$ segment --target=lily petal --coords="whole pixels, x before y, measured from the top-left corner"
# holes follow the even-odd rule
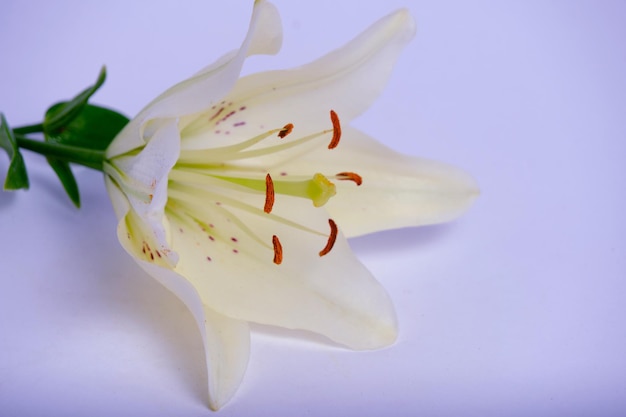
[[[205,348],[208,382],[208,392],[209,406],[216,411],[230,400],[237,390],[243,378],[248,363],[250,344],[250,333],[248,323],[230,318],[217,313],[212,309],[203,304],[197,291],[187,278],[175,273],[172,269],[178,262],[178,254],[171,250],[166,238],[170,233],[166,218],[160,219],[166,223],[157,222],[155,218],[145,223],[132,208],[128,197],[110,176],[105,176],[105,182],[117,217],[121,219],[118,226],[118,239],[127,252],[131,254],[143,269],[182,300],[192,313],[200,330]],[[158,139],[149,143],[159,143]]]
[[[176,162],[179,152],[180,143],[176,120],[168,119],[162,121],[149,142],[138,155],[124,155],[104,163],[104,167],[107,177],[107,187],[118,216],[121,220],[118,227],[118,235],[126,250],[134,256],[143,259],[151,258],[159,263],[172,266],[176,263],[176,254],[172,252],[167,240],[167,225],[164,221],[163,211],[167,200],[167,179],[170,171]]]
[[[203,304],[196,289],[183,277],[168,269],[161,268],[146,262],[139,262],[141,267],[163,285],[179,297],[187,306],[196,320],[204,342],[208,375],[209,405],[214,410],[218,410],[232,398],[241,383],[248,363],[250,348],[250,330],[247,322],[232,319],[217,313],[212,309]]]
[[[236,207],[229,207],[227,202],[217,205],[206,200],[186,204],[177,200],[178,212],[171,215],[172,247],[181,255],[175,271],[187,278],[199,292],[205,304],[222,314],[236,319],[316,332],[354,349],[374,349],[392,344],[396,337],[396,322],[394,309],[387,293],[352,253],[344,237],[339,233],[333,248],[327,255],[320,257],[319,253],[328,240],[328,218],[322,210],[313,210],[310,201],[281,195],[271,215],[265,213],[255,214]],[[284,250],[284,259],[280,265],[272,264],[271,236],[279,236]],[[306,232],[281,221],[286,218],[315,232]],[[247,225],[254,230],[245,230],[241,225]]]
[[[297,175],[315,169],[329,176],[346,171],[358,173],[364,180],[360,187],[349,181],[337,181],[337,196],[330,200],[325,207],[341,226],[346,236],[353,237],[382,230],[439,223],[449,221],[462,214],[479,194],[479,189],[473,178],[459,169],[442,163],[400,154],[383,145],[355,128],[347,127],[344,131],[341,143],[332,153],[322,150],[309,153],[294,161],[275,167],[292,175]]]
[[[206,356],[208,372],[209,404],[213,410],[218,410],[232,398],[241,384],[248,364],[250,347],[250,332],[248,322],[232,319],[217,313],[205,306],[205,331],[203,337],[206,348]]]
[[[208,108],[228,93],[235,85],[246,57],[253,54],[276,54],[280,48],[282,41],[282,29],[280,17],[274,5],[263,0],[256,0],[248,33],[239,50],[230,52],[192,77],[175,85],[156,98],[133,119],[110,145],[106,153],[108,158],[125,153],[131,150],[145,146],[146,140],[151,135],[144,133],[145,124],[151,119],[171,117],[177,118],[183,115],[193,113]]]
[[[212,133],[230,129],[233,135],[241,137],[253,137],[271,128],[279,128],[291,122],[295,123],[294,135],[302,136],[323,130],[329,126],[328,111],[334,108],[345,124],[366,110],[384,89],[395,62],[403,49],[415,34],[415,22],[407,10],[400,10],[381,19],[349,43],[317,60],[298,68],[253,74],[240,79],[224,100],[232,106],[222,114],[233,114],[220,126],[207,125],[206,130],[196,130],[194,136],[184,132],[183,149],[209,148],[220,145],[220,136]],[[198,117],[210,120],[212,110],[207,113],[181,120],[181,131]]]

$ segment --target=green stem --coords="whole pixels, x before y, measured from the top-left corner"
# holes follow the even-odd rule
[[[42,123],[38,124],[23,126],[16,128],[13,129],[14,133],[17,134],[23,134],[36,133],[43,132],[44,128]]]
[[[78,147],[48,142],[44,142],[30,139],[22,135],[16,133],[15,137],[18,145],[21,148],[27,149],[45,156],[54,157],[65,161],[82,165],[96,170],[103,171],[103,163],[105,156],[105,151],[90,150]]]

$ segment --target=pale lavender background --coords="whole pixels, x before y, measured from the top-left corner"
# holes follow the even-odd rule
[[[396,305],[401,326],[400,340],[393,348],[371,353],[355,353],[331,346],[312,336],[257,327],[252,339],[251,363],[241,390],[219,416],[266,415],[414,415],[429,416],[626,415],[626,223],[625,176],[626,143],[626,1],[428,1],[394,0],[382,2],[277,0],[284,19],[285,44],[279,57],[252,59],[245,71],[301,64],[343,43],[381,15],[405,4],[418,19],[419,33],[402,57],[383,97],[355,124],[401,151],[454,163],[474,174],[484,193],[467,215],[453,224],[378,234],[352,241],[356,253],[388,289]],[[206,381],[201,343],[195,324],[183,305],[139,269],[116,243],[114,217],[99,174],[77,168],[84,204],[80,211],[74,210],[40,157],[28,156],[32,190],[0,196],[0,415],[206,416]],[[238,45],[246,31],[251,1],[101,2],[27,2],[4,0],[0,8],[0,108],[13,125],[36,122],[48,104],[70,96],[92,82],[101,64],[107,63],[110,78],[94,100],[133,114],[158,93]],[[0,156],[0,170],[6,170],[6,157]]]

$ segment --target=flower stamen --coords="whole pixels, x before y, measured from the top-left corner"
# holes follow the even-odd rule
[[[328,146],[328,149],[334,149],[339,143],[341,136],[341,128],[340,121],[337,114],[334,110],[330,110],[330,116],[333,127],[333,135],[331,141]]]
[[[273,262],[278,265],[282,264],[283,255],[283,251],[282,246],[279,239],[276,235],[273,235],[272,240],[274,251],[274,255]]]
[[[359,175],[355,173],[351,172],[341,172],[337,174],[336,174],[335,178],[339,180],[349,180],[354,182],[359,187],[362,183],[362,177]]]
[[[269,173],[266,176],[266,197],[264,207],[264,212],[269,214],[271,212],[275,199],[275,193],[273,181]]]
[[[325,255],[329,253],[332,249],[335,243],[337,237],[338,231],[337,225],[336,224],[332,219],[328,219],[331,231],[326,245],[319,253],[320,257]]]
[[[278,137],[282,139],[283,138],[284,138],[288,135],[293,131],[294,126],[292,123],[288,123],[290,124],[285,125],[282,130],[278,133]]]

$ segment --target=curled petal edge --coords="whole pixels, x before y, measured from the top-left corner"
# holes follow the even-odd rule
[[[160,95],[149,104],[128,124],[111,144],[106,152],[107,159],[143,147],[150,140],[152,131],[149,125],[151,120],[162,118],[176,118],[206,109],[223,98],[235,85],[246,57],[250,55],[261,54],[276,54],[280,48],[282,41],[282,29],[280,17],[274,5],[264,0],[257,0],[255,3],[248,33],[239,50],[228,53],[193,76],[175,85]]]

